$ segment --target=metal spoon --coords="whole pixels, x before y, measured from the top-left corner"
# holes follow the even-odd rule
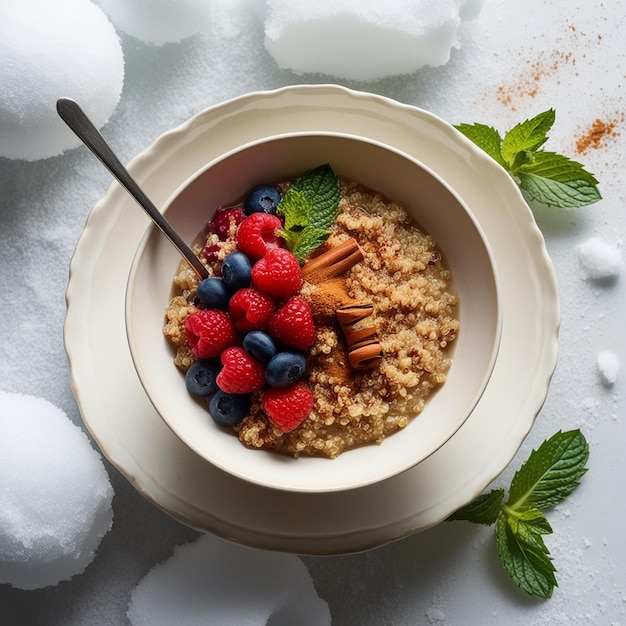
[[[105,166],[146,212],[153,221],[186,260],[201,280],[208,277],[208,271],[193,252],[175,231],[122,164],[102,135],[74,100],[66,98],[57,99],[57,111],[60,117]]]

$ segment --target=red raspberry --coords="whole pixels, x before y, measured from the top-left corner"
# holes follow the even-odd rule
[[[230,300],[228,310],[231,318],[236,328],[242,331],[263,330],[267,328],[271,316],[275,308],[275,302],[273,297],[252,287],[246,287],[236,291]]]
[[[300,265],[296,257],[289,250],[282,248],[269,248],[264,257],[255,263],[252,269],[252,282],[259,289],[279,298],[286,299],[298,293],[302,283],[302,275]]]
[[[298,427],[310,413],[314,404],[313,395],[306,383],[299,381],[286,387],[269,388],[264,394],[262,401],[264,411],[273,425],[285,432],[291,431]]]
[[[228,315],[223,311],[216,309],[204,309],[195,311],[188,315],[185,324],[185,329],[187,341],[194,355],[200,359],[208,359],[217,357],[225,349],[237,343],[238,337],[236,329]]]
[[[268,248],[276,248],[281,246],[281,240],[276,231],[282,227],[282,223],[278,217],[267,213],[260,212],[252,214],[244,219],[239,226],[237,232],[237,244],[240,250],[252,259],[259,259],[264,256]]]
[[[216,378],[216,382],[219,388],[224,392],[230,394],[245,394],[259,391],[264,385],[265,381],[263,365],[252,357],[241,347],[234,346],[228,348],[222,352],[221,356],[222,368]]]
[[[218,254],[220,250],[220,245],[216,244],[209,244],[204,246],[204,253],[205,257],[208,262],[214,262],[218,261]]]
[[[298,350],[305,350],[311,347],[315,341],[316,331],[311,310],[307,302],[302,297],[293,297],[276,310],[269,320],[269,333],[276,339]]]
[[[233,221],[237,226],[243,222],[246,216],[242,210],[237,208],[225,208],[219,207],[216,212],[213,218],[209,223],[209,227],[213,232],[217,234],[220,240],[223,241],[227,239],[231,225]]]

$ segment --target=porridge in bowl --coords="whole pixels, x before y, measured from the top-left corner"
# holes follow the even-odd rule
[[[321,166],[292,181],[255,188],[242,205],[218,210],[196,241],[194,250],[209,270],[210,278],[200,283],[195,273],[182,262],[174,279],[174,294],[166,311],[164,333],[175,349],[174,363],[185,372],[189,392],[203,397],[210,414],[220,423],[230,426],[243,444],[250,448],[270,449],[292,456],[336,457],[343,451],[368,444],[378,444],[419,416],[430,396],[445,383],[451,360],[451,350],[460,327],[451,274],[433,238],[419,229],[402,206],[349,179],[336,177],[329,166]]]

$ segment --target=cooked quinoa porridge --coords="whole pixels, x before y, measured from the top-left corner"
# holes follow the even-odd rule
[[[459,331],[456,298],[451,288],[451,276],[433,239],[419,230],[402,207],[355,182],[340,178],[338,208],[327,239],[302,263],[302,276],[296,298],[306,301],[316,330],[312,344],[303,351],[307,362],[299,383],[308,386],[312,400],[307,415],[296,428],[279,427],[276,421],[268,418],[264,397],[268,384],[249,393],[244,417],[231,427],[243,444],[251,448],[273,450],[293,456],[312,455],[333,458],[348,449],[367,444],[379,444],[390,435],[403,428],[422,411],[428,398],[444,383],[451,363],[450,349]],[[167,309],[163,332],[175,349],[174,363],[185,372],[199,359],[190,346],[186,325],[188,317],[204,306],[197,299],[198,278],[187,265],[182,262],[174,279],[174,294]],[[206,264],[212,277],[220,275],[223,260],[237,248],[237,232],[242,217],[233,212],[225,221],[225,232],[203,231],[193,249]],[[291,184],[287,183],[277,186],[283,195]],[[276,308],[281,307],[281,298],[274,296]]]

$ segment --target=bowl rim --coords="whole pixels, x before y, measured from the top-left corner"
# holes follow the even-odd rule
[[[381,141],[353,133],[321,130],[299,130],[273,134],[244,143],[210,160],[201,168],[186,178],[165,200],[159,210],[165,214],[181,194],[209,170],[218,164],[238,154],[266,143],[288,139],[308,137],[331,137],[363,142],[393,153],[419,167],[452,197],[472,223],[488,258],[494,290],[495,326],[490,354],[482,379],[463,416],[455,422],[455,427],[437,441],[428,452],[415,459],[406,460],[378,475],[358,480],[352,472],[343,481],[331,484],[300,484],[283,480],[268,480],[206,455],[193,441],[183,435],[163,412],[150,389],[132,335],[132,314],[131,299],[133,287],[133,280],[136,275],[149,241],[158,228],[154,223],[149,224],[136,249],[126,282],[124,316],[127,341],[132,361],[143,390],[161,419],[184,445],[207,462],[237,478],[267,488],[290,492],[309,493],[326,493],[350,490],[381,482],[403,473],[429,457],[447,442],[463,425],[470,416],[483,395],[493,372],[500,348],[502,335],[503,315],[499,273],[490,244],[477,218],[456,191],[437,173],[421,161],[400,149]],[[355,450],[380,447],[372,443],[342,453],[336,458],[300,456],[295,462],[334,462]],[[273,450],[249,450],[258,454],[278,455]],[[402,435],[399,431],[385,438],[381,446],[394,435]],[[247,448],[243,443],[238,442],[243,449]],[[410,422],[419,417],[414,415]],[[427,398],[427,406],[432,397]]]

